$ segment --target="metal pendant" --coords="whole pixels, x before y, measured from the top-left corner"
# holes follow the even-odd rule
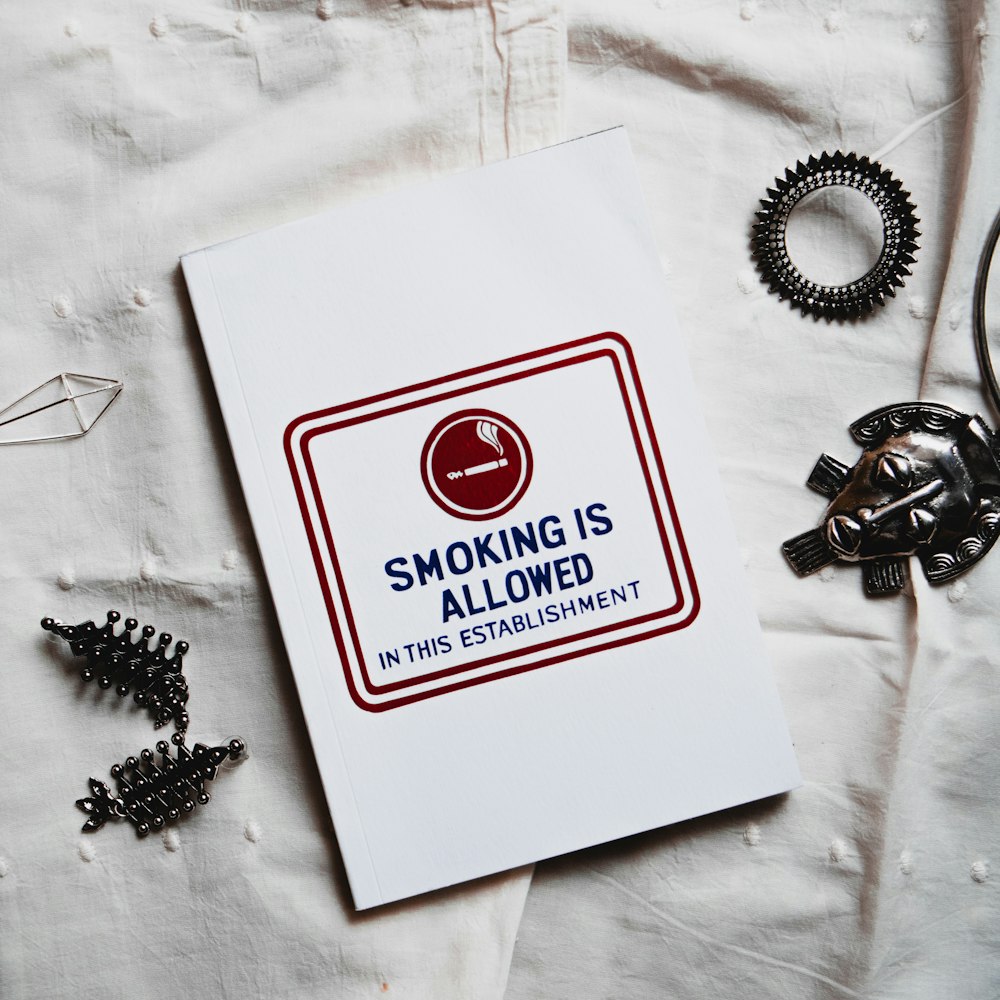
[[[895,594],[904,588],[909,556],[917,555],[926,578],[933,583],[948,581],[974,566],[992,547],[1000,533],[1000,441],[979,416],[971,416],[936,403],[910,402],[885,407],[864,416],[849,428],[864,452],[852,468],[823,453],[809,477],[808,486],[832,499],[820,526],[786,541],[782,550],[793,568],[803,576],[838,561],[860,562],[866,591],[869,595]]]
[[[182,669],[188,643],[176,642],[172,657],[166,654],[173,641],[171,634],[162,632],[155,647],[148,645],[157,631],[149,624],[142,629],[139,638],[132,640],[138,625],[136,618],[126,618],[121,633],[114,632],[122,617],[118,611],[108,611],[105,624],[99,628],[92,620],[72,626],[48,617],[41,621],[42,628],[67,640],[74,655],[87,658],[79,674],[84,681],[96,680],[102,689],[114,688],[121,698],[134,691],[135,701],[149,711],[157,728],[172,722],[178,730],[171,738],[177,754],[171,757],[171,745],[163,739],[156,744],[157,760],[153,750],[146,749],[111,768],[110,774],[117,781],[117,795],[104,782],[89,778],[90,796],[76,801],[76,806],[89,815],[81,830],[94,832],[111,819],[125,819],[133,825],[139,838],[209,801],[205,783],[215,778],[221,764],[246,757],[246,744],[242,739],[233,737],[224,744],[210,747],[199,742],[190,750],[185,742],[189,718],[185,707],[190,693]]]
[[[109,786],[93,777],[88,781],[93,796],[77,800],[76,805],[89,816],[81,829],[85,832],[97,831],[110,819],[125,819],[131,822],[139,838],[192,810],[196,804],[206,804],[210,798],[204,783],[215,778],[220,764],[242,758],[246,751],[244,741],[233,737],[224,745],[212,747],[199,743],[192,750],[186,747],[182,733],[175,733],[171,739],[177,748],[176,758],[170,756],[170,746],[165,740],[156,743],[156,750],[162,757],[157,765],[153,750],[143,749],[138,757],[130,757],[122,764],[115,764],[110,771],[118,786],[118,796],[112,796]]]
[[[115,634],[115,626],[121,619],[121,613],[113,610],[107,613],[105,625],[98,627],[92,620],[73,626],[48,617],[40,622],[43,629],[54,633],[67,641],[74,655],[86,658],[86,664],[80,671],[80,678],[88,682],[96,678],[102,690],[114,687],[119,697],[125,697],[134,689],[134,700],[154,717],[156,729],[171,722],[180,731],[185,731],[190,721],[185,706],[189,698],[187,682],[183,674],[183,658],[190,648],[186,641],[177,641],[172,656],[167,657],[167,650],[173,640],[169,633],[161,633],[156,646],[150,649],[149,643],[157,629],[149,625],[143,627],[140,638],[133,640],[132,633],[139,627],[136,618],[126,618],[122,633]]]

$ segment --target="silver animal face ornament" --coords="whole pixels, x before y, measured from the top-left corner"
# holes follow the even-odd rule
[[[820,526],[784,542],[784,554],[797,573],[806,575],[838,561],[860,562],[866,591],[872,595],[899,593],[905,583],[908,558],[916,555],[929,582],[947,581],[971,568],[990,550],[1000,533],[1000,441],[979,416],[970,416],[937,403],[913,402],[889,406],[868,414],[850,426],[851,434],[864,450],[852,468],[824,453],[809,476],[808,486],[832,499]]]

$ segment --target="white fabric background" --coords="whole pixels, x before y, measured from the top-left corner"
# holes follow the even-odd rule
[[[0,671],[0,996],[14,998],[202,996],[476,998],[786,997],[989,998],[1000,995],[998,656],[996,614],[1000,559],[993,555],[952,585],[877,602],[863,598],[858,571],[845,567],[800,581],[783,564],[780,542],[817,522],[823,502],[802,485],[820,450],[855,460],[846,425],[874,407],[922,396],[987,415],[971,343],[971,291],[976,259],[997,203],[1000,5],[990,2],[599,0],[260,0],[165,0],[152,8],[98,1],[0,5],[0,263],[0,398],[12,398],[61,370],[123,377],[127,389],[101,425],[79,442],[0,449]],[[650,834],[419,900],[355,917],[176,258],[180,253],[339,203],[621,123],[628,125],[674,300],[681,318],[806,783],[791,796]],[[840,327],[806,321],[763,290],[750,265],[747,233],[758,198],[788,162],[835,147],[876,155],[913,191],[923,234],[917,266],[900,298],[866,323]],[[85,839],[71,803],[116,760],[151,743],[146,715],[78,681],[64,651],[36,627],[45,613],[77,622],[113,606],[188,640],[193,736],[248,738],[252,758],[215,782],[213,802],[186,819],[169,845],[113,826]]]

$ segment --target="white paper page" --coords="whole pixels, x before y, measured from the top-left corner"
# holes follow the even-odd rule
[[[617,129],[425,186],[338,210],[188,255],[184,267],[358,909],[375,905],[788,790],[799,778],[681,344],[663,284],[625,132]]]

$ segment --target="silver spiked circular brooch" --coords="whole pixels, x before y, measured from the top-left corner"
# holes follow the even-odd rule
[[[752,229],[751,247],[757,267],[770,290],[805,314],[830,321],[860,318],[895,296],[895,289],[903,286],[918,247],[916,238],[920,235],[909,194],[887,169],[866,157],[838,151],[810,157],[805,165],[799,160],[795,169],[787,168],[784,178],[776,178],[774,187],[768,189]],[[853,188],[869,198],[881,216],[883,239],[881,253],[872,267],[857,280],[841,285],[822,284],[805,276],[790,258],[786,241],[788,218],[795,206],[807,195],[820,189],[838,185]]]

